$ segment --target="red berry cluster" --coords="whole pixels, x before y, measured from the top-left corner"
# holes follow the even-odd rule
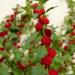
[[[4,26],[5,30],[0,32],[0,39],[3,38],[3,41],[0,43],[4,46],[0,46],[0,51],[1,53],[5,51],[6,49],[4,45],[9,42],[9,41],[11,38],[10,36],[8,40],[8,38],[7,34],[8,35],[12,33],[17,35],[18,41],[12,41],[12,46],[16,48],[20,48],[20,45],[17,44],[20,42],[19,35],[21,34],[20,30],[24,27],[24,24],[14,25],[19,28],[19,31],[15,32],[12,31],[11,33],[10,29],[12,25],[12,22],[13,24],[15,20],[17,15],[15,12],[14,14],[9,16],[10,17],[6,19]],[[18,66],[22,71],[24,69],[24,65],[20,63]],[[2,63],[4,61],[5,57],[1,56],[3,57],[0,57],[0,63]],[[6,35],[7,37],[5,37]]]
[[[11,26],[11,24],[14,20],[16,15],[14,13],[13,15],[9,15],[11,16],[7,19],[5,26],[5,28],[10,28]]]
[[[37,9],[38,5],[37,3],[32,5],[34,6],[32,7],[36,7],[33,9],[33,11],[36,15],[37,13],[39,17],[38,16],[38,21],[35,27],[36,31],[39,32],[43,31],[44,29],[44,34],[42,36],[41,41],[41,45],[45,45],[47,48],[47,54],[42,58],[40,63],[43,65],[45,65],[45,68],[48,68],[52,63],[53,58],[56,56],[56,50],[52,48],[49,48],[50,44],[51,46],[52,41],[51,37],[52,33],[52,30],[47,28],[46,27],[48,23],[49,25],[49,19],[44,15],[45,13],[45,9],[41,8],[43,9]],[[58,75],[58,71],[54,70],[49,70],[49,75]]]
[[[23,71],[24,70],[26,69],[26,65],[22,63],[19,61],[17,63],[18,68]]]
[[[0,37],[4,37],[9,33],[6,31],[2,31],[4,32],[0,32]]]
[[[0,51],[4,51],[5,49],[2,47],[0,47]]]
[[[46,68],[50,66],[52,63],[53,58],[56,56],[56,50],[52,48],[48,48],[47,51],[48,52],[46,56],[45,56],[41,59],[41,63],[43,66],[44,64]]]
[[[49,75],[58,75],[58,71],[53,69],[49,70]]]
[[[4,61],[5,57],[0,57],[0,63]]]

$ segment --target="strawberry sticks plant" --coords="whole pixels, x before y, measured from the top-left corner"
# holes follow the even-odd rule
[[[69,53],[71,57],[71,61],[68,63],[71,67],[72,73],[74,75],[75,73],[75,66],[74,57],[75,53],[74,55],[75,49],[75,13],[74,15],[75,11],[75,1],[73,0],[66,0],[69,10],[68,14],[65,18],[64,24],[66,25],[66,31],[64,36],[69,38],[65,39],[67,40],[67,43],[64,47],[65,51]]]
[[[49,0],[26,0],[26,5],[23,7],[22,7],[18,5],[17,6],[14,10],[13,14],[6,16],[5,20],[1,22],[0,35],[0,75],[63,75],[61,74],[65,75],[67,71],[66,66],[70,63],[71,59],[71,55],[70,54],[67,50],[70,49],[66,46],[62,47],[62,45],[64,42],[65,41],[61,40],[63,36],[62,35],[58,36],[56,33],[55,29],[53,25],[50,25],[50,21],[47,16],[47,12],[56,7],[52,7],[47,10],[44,9],[44,4]],[[24,39],[22,39],[23,37],[21,36],[24,36]],[[74,29],[74,26],[73,27]]]

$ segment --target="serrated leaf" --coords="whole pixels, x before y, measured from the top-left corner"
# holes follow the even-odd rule
[[[48,75],[48,71],[40,64],[36,64],[38,65],[32,67],[31,74],[32,75]]]
[[[35,1],[39,1],[43,3],[46,3],[48,1],[46,0],[33,0]]]
[[[39,14],[33,14],[33,18],[36,19],[37,19],[38,15]]]
[[[34,37],[36,38],[34,38],[36,43],[41,39],[42,35],[40,33],[36,33],[38,34]]]
[[[1,46],[2,44],[4,40],[5,39],[0,37],[0,42]]]
[[[59,54],[53,59],[53,63],[58,63],[62,65],[64,62],[65,61],[60,59],[62,59],[62,55],[61,54],[59,50],[57,54]],[[60,62],[60,60],[61,60],[61,61]]]
[[[65,34],[69,34],[68,33],[72,32],[72,29],[68,29],[70,30],[67,30]]]
[[[47,53],[47,51],[45,47],[43,46],[42,46],[38,48],[36,54],[33,59],[33,62],[37,62],[41,60],[42,56],[43,58]]]
[[[22,46],[23,50],[26,50],[30,48],[32,44],[31,43],[32,41],[37,42],[40,38],[40,37],[39,33],[33,33],[27,38],[26,43],[26,44]]]
[[[40,0],[43,2],[41,3],[46,3],[48,1],[46,0]]]
[[[60,38],[56,35],[55,31],[52,35],[52,39],[54,40],[58,40]]]
[[[9,75],[8,68],[8,66],[4,64],[0,66],[0,75]]]
[[[5,17],[4,18],[8,19],[10,16],[8,15]]]
[[[16,75],[22,75],[22,72],[20,70],[16,69],[14,71],[13,69],[13,74]]]
[[[71,55],[68,53],[67,53],[62,57],[64,61],[70,61],[71,59]]]
[[[10,50],[11,47],[13,42],[11,41],[7,41],[9,42],[5,43],[4,47],[8,50]]]
[[[75,52],[75,44],[73,44],[69,46],[70,50],[71,51],[69,51],[71,55]]]
[[[18,50],[14,50],[14,55],[16,60],[19,61],[20,60],[22,55],[21,54]]]
[[[12,38],[14,37],[18,37],[17,36],[15,33],[11,33],[7,36]]]

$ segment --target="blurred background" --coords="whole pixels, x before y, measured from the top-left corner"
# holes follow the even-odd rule
[[[50,20],[50,23],[55,25],[58,26],[59,25],[60,26],[63,22],[64,18],[67,14],[68,10],[66,2],[66,0],[49,0],[45,5],[46,10],[47,9],[52,6],[58,6],[58,7],[52,10],[47,13],[49,16],[48,16]],[[25,0],[1,0],[0,3],[0,21],[7,15],[11,14],[12,12],[13,14],[12,8],[13,8],[17,5],[15,4],[20,4],[21,6],[25,5]]]

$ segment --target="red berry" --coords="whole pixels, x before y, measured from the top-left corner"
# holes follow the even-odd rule
[[[66,44],[64,47],[64,50],[67,50],[68,48],[68,46]]]
[[[32,4],[33,9],[34,8],[38,7],[38,3],[33,3],[35,4]]]
[[[2,32],[0,32],[0,37],[4,37],[9,33],[6,31]]]
[[[14,41],[13,46],[17,46],[17,42],[15,42]]]
[[[0,63],[4,61],[5,58],[4,57],[0,57]]]
[[[15,19],[10,17],[9,20],[11,22],[15,21],[13,20]]]
[[[43,36],[41,39],[41,43],[44,45],[49,46],[51,44],[52,40],[47,36]]]
[[[41,23],[37,23],[35,27],[36,29],[36,31],[41,31],[43,29],[43,25]]]
[[[39,15],[43,15],[45,12],[45,10],[43,9],[34,9],[34,11],[33,12]]]
[[[48,51],[48,55],[52,57],[53,59],[56,55],[56,50],[52,48],[48,48],[47,51]]]
[[[10,15],[10,17],[5,21],[9,22],[13,22],[15,17],[15,15]]]
[[[24,63],[18,62],[17,61],[17,66],[18,66],[20,70],[25,70],[26,69],[26,65],[22,64]]]
[[[14,14],[14,18],[18,13],[18,11],[15,11]]]
[[[70,44],[75,44],[75,40],[71,40],[67,43]]]
[[[6,28],[10,28],[11,27],[11,23],[7,22],[5,25]]]
[[[21,48],[21,46],[19,45],[17,45],[17,48]]]
[[[75,31],[74,31],[70,33],[70,36],[75,36]]]
[[[49,22],[48,18],[47,18],[43,16],[42,15],[39,19],[39,22],[45,24],[49,24]]]
[[[10,22],[13,22],[15,17],[14,15],[11,15],[9,19]]]
[[[51,37],[52,33],[53,32],[49,29],[45,29],[45,35]]]
[[[58,75],[58,71],[56,70],[52,69],[48,71],[49,75]]]
[[[19,36],[23,33],[20,32],[16,32],[16,35]]]
[[[73,29],[75,29],[75,24],[72,24]]]
[[[45,10],[44,9],[40,9],[38,12],[39,15],[41,15],[45,13]]]
[[[33,13],[38,14],[39,10],[37,9],[35,9],[34,8]]]
[[[4,51],[5,49],[2,47],[0,47],[0,51]]]
[[[49,56],[47,55],[41,59],[41,64],[46,66],[47,67],[51,66],[49,65],[52,64],[52,58]]]

